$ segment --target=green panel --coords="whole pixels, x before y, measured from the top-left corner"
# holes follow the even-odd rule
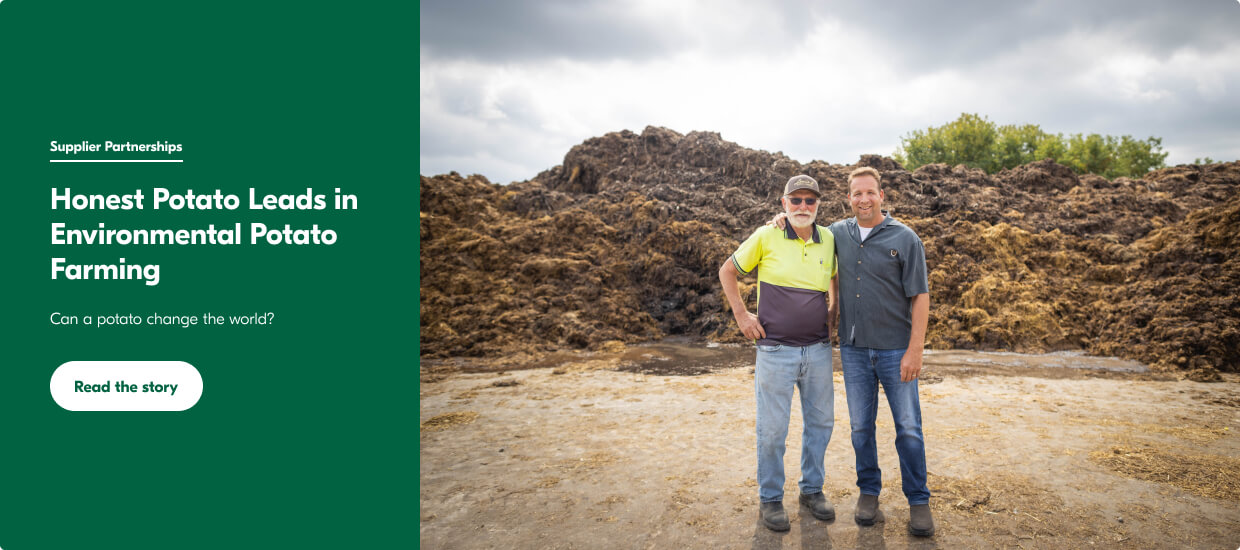
[[[0,5],[0,178],[3,184],[4,357],[0,367],[0,544],[1,548],[363,548],[416,546],[417,444],[417,146],[415,86],[416,3],[384,5],[313,2],[131,2],[3,0]],[[197,405],[183,412],[68,412],[52,401],[48,381],[58,365],[71,360],[171,360],[192,363],[203,376],[204,392]],[[77,228],[190,229],[243,225],[243,244],[228,246],[52,245],[51,223]],[[265,315],[271,324],[243,326],[55,326],[48,320],[53,311],[68,315]],[[161,272],[157,286],[138,280],[51,280],[51,259],[56,256],[75,264],[158,264]],[[250,210],[249,188],[261,194],[324,194],[329,202],[336,188],[359,199],[357,210]],[[249,245],[249,223],[333,229],[339,240],[331,246]],[[52,188],[83,194],[147,194],[144,210],[51,210]],[[153,189],[238,195],[242,206],[235,210],[152,210]],[[50,141],[183,143],[181,153],[52,153]],[[180,158],[182,163],[50,163],[63,158]]]

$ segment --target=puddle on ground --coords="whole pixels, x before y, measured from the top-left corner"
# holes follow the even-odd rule
[[[1116,372],[1143,373],[1150,372],[1147,367],[1139,362],[1112,357],[1089,356],[1079,351],[1065,351],[1042,354],[1025,354],[1006,352],[989,352],[966,350],[925,350],[925,361],[937,364],[996,366],[1024,368],[1059,368],[1092,370]]]
[[[536,360],[521,364],[501,363],[494,359],[456,358],[422,361],[423,373],[446,372],[481,373],[556,367],[594,360],[617,361],[617,370],[644,374],[670,376],[695,376],[732,368],[754,368],[755,348],[749,344],[727,344],[691,341],[687,339],[666,339],[659,342],[629,345],[623,351],[614,353],[575,351],[554,352]],[[963,377],[987,375],[1030,376],[1045,378],[1130,378],[1171,379],[1171,375],[1150,372],[1147,367],[1138,362],[1111,357],[1088,356],[1078,351],[1065,351],[1043,354],[1027,354],[965,350],[925,350],[922,383],[931,384],[942,380],[942,376]],[[838,346],[833,352],[833,370],[841,371]]]
[[[628,346],[621,356],[619,371],[658,375],[700,375],[727,368],[752,367],[754,362],[754,347],[750,345],[709,343],[698,343],[683,341],[666,341],[661,342]]]
[[[964,350],[926,350],[922,364],[929,383],[935,373],[956,376],[991,375],[1034,376],[1049,378],[1072,378],[1114,375],[1118,376],[1149,373],[1148,368],[1138,362],[1111,357],[1088,356],[1081,352],[1059,352],[1044,354],[1026,354]],[[723,369],[741,367],[753,367],[755,350],[751,345],[706,343],[682,341],[665,341],[656,343],[629,346],[622,355],[619,370],[656,375],[699,375]],[[842,370],[838,346],[833,352],[833,366],[836,371]]]

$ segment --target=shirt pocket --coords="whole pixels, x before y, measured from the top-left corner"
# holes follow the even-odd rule
[[[819,258],[819,275],[822,281],[822,288],[825,290],[829,290],[830,281],[833,274],[834,258],[830,257]]]
[[[876,254],[878,257],[875,262],[877,268],[884,277],[890,278],[895,277],[891,280],[900,280],[903,272],[904,253],[896,248],[884,247]]]

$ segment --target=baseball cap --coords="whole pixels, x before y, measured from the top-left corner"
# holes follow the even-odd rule
[[[818,183],[812,178],[807,175],[797,175],[788,180],[784,190],[784,195],[788,195],[795,191],[804,189],[811,191],[821,198],[821,194]]]

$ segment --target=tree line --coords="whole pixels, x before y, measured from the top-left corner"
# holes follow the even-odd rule
[[[1153,136],[1141,141],[1126,135],[1120,137],[1096,134],[1050,134],[1034,124],[1014,125],[999,125],[977,114],[963,113],[958,119],[942,126],[913,131],[901,138],[901,145],[894,154],[894,158],[910,171],[925,164],[944,163],[949,165],[964,164],[991,173],[1048,158],[1070,167],[1078,173],[1098,174],[1109,179],[1122,176],[1139,178],[1151,170],[1164,167],[1167,153],[1162,151],[1161,139]]]

